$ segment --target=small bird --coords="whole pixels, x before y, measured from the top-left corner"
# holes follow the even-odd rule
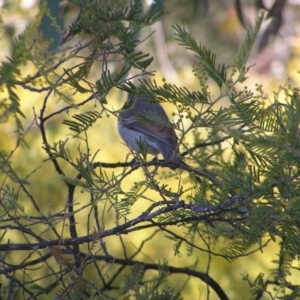
[[[128,146],[128,147],[138,153],[142,152],[139,143],[144,143],[147,147],[148,153],[152,154],[156,156],[161,153],[163,155],[165,162],[174,162],[174,168],[178,168],[181,166],[187,166],[179,155],[175,153],[178,143],[178,138],[173,127],[160,124],[156,124],[153,122],[147,121],[141,116],[152,114],[164,119],[168,124],[169,120],[163,108],[160,104],[154,102],[150,96],[146,95],[141,95],[134,99],[133,95],[129,95],[124,107],[129,106],[131,102],[134,102],[132,106],[126,109],[119,114],[118,126],[118,130],[121,137]]]

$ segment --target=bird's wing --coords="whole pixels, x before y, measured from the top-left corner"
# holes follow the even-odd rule
[[[155,124],[136,120],[134,121],[126,122],[122,122],[122,125],[127,127],[133,130],[141,132],[155,138],[164,143],[169,145],[169,147],[173,150],[177,147],[178,138],[173,128],[167,127],[163,125]]]

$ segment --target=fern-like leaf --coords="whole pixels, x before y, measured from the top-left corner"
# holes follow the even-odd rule
[[[158,85],[155,80],[148,79],[150,80],[140,80],[140,89],[147,91],[151,94],[153,93],[158,97],[156,97],[160,102],[163,99],[170,99],[176,102],[184,99],[187,104],[193,106],[197,103],[208,103],[208,99],[204,94],[199,91],[190,91],[185,87],[177,87],[176,85],[164,83],[163,87]]]
[[[226,79],[227,75],[226,71],[227,67],[223,64],[216,64],[216,54],[212,53],[209,49],[197,43],[195,39],[190,35],[189,35],[185,29],[177,24],[174,28],[176,32],[177,40],[188,49],[196,53],[196,55],[199,59],[200,64],[210,78],[214,80],[221,89],[223,84],[226,84]]]
[[[86,130],[90,127],[92,126],[92,124],[96,122],[98,118],[101,118],[101,116],[99,112],[95,111],[91,111],[81,114],[76,114],[71,117],[78,121],[68,120],[64,120],[62,123],[65,125],[69,126],[69,129],[76,132],[78,134],[77,135]]]
[[[256,21],[255,26],[253,30],[247,30],[246,36],[238,51],[233,60],[234,64],[237,68],[240,74],[239,79],[240,82],[243,82],[246,78],[244,75],[246,71],[246,64],[248,60],[255,41],[257,37],[257,35],[259,31],[264,18],[264,13],[260,14]]]
[[[126,294],[131,290],[136,290],[141,282],[144,274],[144,266],[137,264],[131,268],[131,274],[129,275],[125,275],[125,286],[123,287],[122,294]]]

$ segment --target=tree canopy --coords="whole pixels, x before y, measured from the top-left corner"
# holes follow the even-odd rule
[[[78,14],[65,31],[55,8],[42,1],[39,11],[23,33],[11,42],[11,55],[0,65],[2,141],[0,149],[0,238],[0,290],[2,299],[198,299],[296,299],[300,297],[299,272],[300,241],[299,237],[300,219],[300,140],[299,135],[300,113],[300,89],[292,80],[279,85],[269,94],[259,82],[254,89],[247,85],[251,72],[249,58],[266,15],[259,12],[254,26],[247,27],[244,38],[230,62],[220,63],[217,54],[179,23],[172,24],[174,40],[186,56],[190,56],[187,74],[196,84],[189,86],[159,76],[152,66],[155,58],[147,48],[156,33],[148,29],[169,13],[158,1],[147,7],[139,0],[123,1],[71,0]],[[170,170],[171,164],[160,158],[152,160],[146,149],[139,154],[133,152],[121,142],[116,133],[118,115],[128,94],[147,94],[167,108],[172,123],[165,124],[178,132],[180,153],[189,167]],[[143,116],[148,122],[164,124],[160,117],[150,113]]]

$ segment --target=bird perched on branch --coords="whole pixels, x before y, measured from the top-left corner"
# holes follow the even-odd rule
[[[122,112],[119,115],[118,126],[118,130],[121,137],[128,146],[137,153],[141,153],[141,143],[145,145],[147,148],[148,153],[155,155],[162,154],[166,162],[171,162],[174,169],[181,167],[188,167],[177,153],[178,138],[173,127],[166,114],[163,108],[160,104],[154,102],[150,96],[146,95],[141,95],[136,97],[132,95],[129,95]]]

